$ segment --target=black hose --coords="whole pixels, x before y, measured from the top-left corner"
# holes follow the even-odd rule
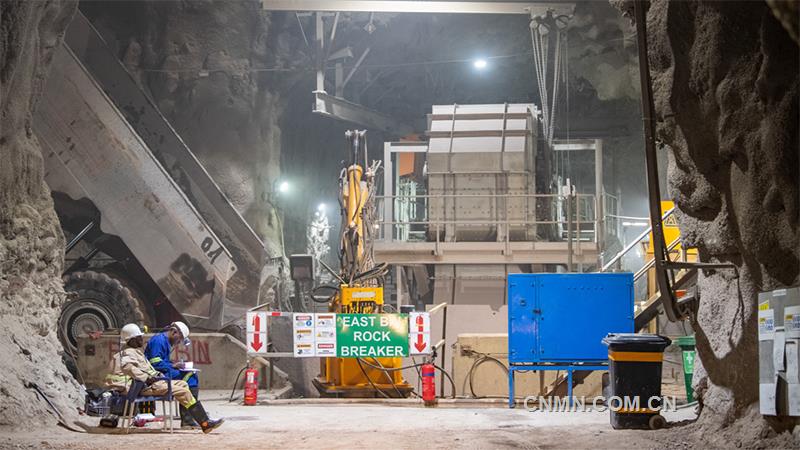
[[[331,285],[320,285],[311,289],[311,299],[316,303],[324,304],[329,302],[331,299],[320,300],[315,297],[315,293],[321,290],[326,289],[330,289],[336,292],[340,291],[339,287]]]
[[[414,366],[413,366],[416,370],[418,377],[417,383],[417,387],[421,387],[420,385],[422,380],[421,371],[414,357],[411,357],[412,361],[414,364]]]
[[[235,392],[241,374],[249,367],[246,365],[239,371],[237,375],[230,394],[229,403],[234,401],[233,400],[233,396]]]
[[[388,395],[375,385],[366,372],[362,364],[362,362],[361,358],[357,358],[357,361],[362,373],[372,387],[385,398],[390,398]]]
[[[377,359],[373,357],[373,362],[374,360],[376,364],[380,366],[382,371],[389,381],[398,396],[398,398],[403,398],[404,396],[397,386],[394,382],[392,377],[383,365]]]
[[[508,374],[509,369],[499,360],[493,357],[486,354],[478,354],[482,356],[474,361],[468,373],[468,380],[470,392],[473,398],[479,399],[482,398],[489,398],[486,396],[477,396],[474,390],[473,385],[474,373],[478,366],[479,366],[487,361],[493,361],[498,365]]]
[[[446,376],[450,383],[451,384],[452,390],[451,398],[454,399],[456,398],[456,386],[452,377],[444,369],[440,367],[435,364],[431,364],[435,367],[434,368],[440,371]]]
[[[385,372],[396,371],[414,368],[418,368],[425,364],[416,364],[409,366],[400,367],[396,368],[389,368],[372,364],[360,358],[358,358],[359,365],[361,368],[365,376],[367,376],[363,368],[362,363],[367,365],[375,369],[384,371]],[[446,376],[452,387],[452,391],[451,398],[455,399],[456,393],[456,386],[453,379],[450,374],[440,367],[434,364],[432,364],[434,368],[442,372]],[[368,379],[372,385],[372,381]],[[377,388],[373,383],[373,387]]]
[[[416,367],[420,367],[424,364],[414,364],[414,365],[395,368],[389,368],[375,365],[370,363],[366,361],[363,361],[363,363],[371,367],[379,370],[390,371],[398,371],[407,369],[411,369]]]

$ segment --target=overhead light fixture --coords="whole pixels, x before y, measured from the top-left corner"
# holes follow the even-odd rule
[[[288,182],[289,181],[283,181],[281,182],[280,182],[278,190],[282,193],[285,193],[289,191],[290,186]]]
[[[473,67],[476,69],[480,70],[485,69],[488,65],[487,61],[484,59],[477,59],[473,61]]]
[[[324,203],[320,203],[317,208],[317,211],[321,213],[324,213],[326,210],[326,204]]]

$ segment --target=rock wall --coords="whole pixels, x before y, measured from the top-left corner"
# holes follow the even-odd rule
[[[273,74],[258,69],[274,66],[280,54],[280,42],[268,38],[271,27],[269,16],[261,11],[259,1],[249,0],[232,2],[205,1],[179,2],[150,1],[82,2],[80,7],[108,42],[117,49],[120,58],[154,100],[164,114],[240,212],[266,243],[272,255],[281,255],[279,223],[275,215],[273,185],[280,175],[280,148],[281,132],[278,122],[284,103],[274,85]]]
[[[797,228],[800,215],[798,115],[798,47],[765,2],[655,1],[648,11],[649,52],[658,122],[658,136],[671,149],[668,167],[670,194],[678,206],[678,221],[686,244],[699,249],[701,261],[735,263],[737,270],[704,271],[699,277],[700,307],[694,320],[699,358],[693,383],[703,408],[700,423],[730,425],[740,417],[734,438],[749,445],[765,435],[765,424],[754,405],[758,401],[757,292],[800,283],[800,233]],[[792,423],[771,423],[776,430],[791,427]]]
[[[59,354],[61,347],[56,334],[56,323],[59,309],[65,297],[61,282],[64,240],[48,189],[43,180],[43,167],[39,144],[31,130],[32,111],[36,106],[50,61],[52,51],[58,44],[78,3],[69,1],[2,1],[0,5],[2,24],[0,32],[0,111],[2,122],[0,133],[0,337],[0,358],[3,362],[0,372],[0,425],[14,427],[53,422],[48,404],[31,387],[35,384],[51,399],[68,421],[77,417],[75,408],[79,403],[78,386],[66,369]]]

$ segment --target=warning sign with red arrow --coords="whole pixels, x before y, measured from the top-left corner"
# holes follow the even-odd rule
[[[409,315],[409,351],[411,355],[427,354],[431,353],[430,334],[430,315],[426,312],[411,312]]]
[[[246,318],[247,350],[248,354],[260,354],[267,353],[267,312],[248,312]]]

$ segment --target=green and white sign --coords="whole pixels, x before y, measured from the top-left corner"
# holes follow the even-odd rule
[[[409,356],[408,323],[408,314],[336,314],[336,329],[337,353],[339,357],[394,357]]]
[[[292,321],[293,347],[292,357],[386,358],[395,357],[406,357],[431,353],[430,336],[430,315],[426,312],[414,312],[410,314],[356,314],[322,313],[253,312],[247,314],[248,324],[253,323],[252,327],[248,326],[248,349],[250,355],[271,355],[267,352],[266,331],[255,331],[260,326],[266,323],[266,317],[290,317]]]

